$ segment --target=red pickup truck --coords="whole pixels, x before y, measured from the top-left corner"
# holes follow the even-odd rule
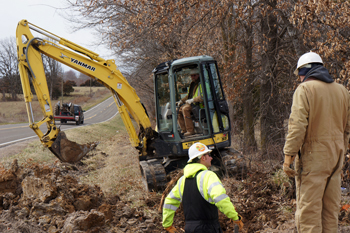
[[[76,123],[76,125],[83,124],[84,122],[84,112],[81,107],[81,106],[70,103],[64,103],[61,105],[60,106],[60,102],[58,102],[55,107],[54,112],[54,119],[56,120],[60,120],[61,124],[63,123],[67,123],[69,121],[75,121]]]

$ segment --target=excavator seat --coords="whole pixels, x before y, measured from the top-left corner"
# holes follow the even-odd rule
[[[196,121],[203,120],[206,118],[205,113],[205,109],[201,108],[200,107],[198,104],[192,104],[192,109],[191,113],[192,119]]]
[[[196,134],[201,134],[207,132],[208,128],[207,127],[207,121],[205,111],[205,109],[200,107],[198,104],[192,104],[191,118],[192,118],[194,125],[194,127]]]

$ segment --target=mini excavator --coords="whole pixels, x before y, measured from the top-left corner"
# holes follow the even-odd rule
[[[96,147],[98,143],[93,142],[81,145],[68,139],[63,131],[55,125],[54,112],[51,101],[42,59],[43,54],[98,81],[111,91],[121,117],[128,132],[131,144],[138,150],[141,174],[144,180],[146,189],[158,191],[164,189],[169,178],[168,174],[175,170],[185,166],[188,158],[188,149],[194,142],[202,142],[213,150],[213,170],[218,172],[235,175],[241,173],[242,163],[240,154],[231,148],[231,131],[228,105],[224,94],[216,61],[211,56],[202,56],[190,57],[164,62],[160,64],[153,70],[156,113],[156,128],[152,129],[150,120],[146,110],[135,91],[118,69],[114,60],[105,60],[95,53],[83,47],[34,25],[26,20],[22,20],[17,24],[16,37],[20,76],[29,122],[29,127],[33,129],[43,145],[49,149],[58,159],[64,162],[73,163],[80,161],[87,153]],[[192,120],[194,125],[194,134],[186,137],[182,134],[177,120],[179,107],[176,103],[187,94],[191,80],[190,74],[193,69],[198,70],[200,78],[202,102],[201,106],[193,106]],[[43,119],[35,123],[32,105],[33,95],[30,84],[33,86],[43,114]],[[43,124],[47,124],[47,132],[42,132],[39,127]],[[46,38],[34,37],[32,33],[34,31]],[[135,129],[132,119],[137,123],[139,129]]]

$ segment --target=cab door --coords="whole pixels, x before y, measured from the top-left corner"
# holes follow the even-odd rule
[[[220,78],[216,62],[212,61],[214,62],[201,63],[202,68],[205,85],[207,96],[208,105],[209,111],[209,115],[211,122],[212,131],[214,134],[226,131],[230,131],[230,125],[228,105],[224,95]]]

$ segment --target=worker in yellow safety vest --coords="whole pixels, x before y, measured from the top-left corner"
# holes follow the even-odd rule
[[[216,174],[208,169],[211,165],[212,158],[210,154],[211,151],[204,144],[197,142],[190,147],[188,152],[189,156],[188,164],[184,167],[184,174],[177,182],[177,183],[168,195],[165,200],[163,208],[163,220],[162,225],[168,232],[173,233],[178,232],[176,228],[173,225],[173,220],[175,213],[181,202],[183,203],[184,214],[186,223],[185,230],[186,233],[193,233],[197,232],[204,233],[223,233],[218,220],[218,209],[223,213],[242,229],[243,225],[241,218],[236,211],[220,180]]]
[[[198,69],[196,68],[197,69],[192,69],[190,73],[192,82],[191,83],[187,95],[179,101],[177,103],[178,106],[181,106],[178,113],[178,124],[179,124],[182,131],[181,132],[185,136],[189,136],[195,134],[194,129],[194,125],[191,117],[192,105],[193,104],[199,104],[202,109],[203,107],[202,88],[200,82]]]

